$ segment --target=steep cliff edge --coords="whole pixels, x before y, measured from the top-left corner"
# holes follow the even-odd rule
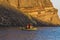
[[[4,9],[6,11],[6,14],[11,15],[10,18],[8,17],[7,21],[5,21],[6,24],[9,24],[10,23],[10,24],[12,24],[12,21],[9,20],[11,18],[12,20],[20,20],[20,21],[18,21],[18,24],[17,21],[13,22],[13,25],[16,25],[16,24],[21,25],[23,26],[24,24],[27,25],[28,23],[32,23],[32,24],[39,24],[40,25],[42,24],[42,25],[45,25],[46,24],[46,25],[51,25],[52,24],[52,25],[60,25],[60,19],[59,19],[58,14],[57,14],[58,10],[53,7],[52,3],[50,2],[50,0],[27,0],[26,2],[25,0],[22,1],[22,0],[0,0],[0,10]],[[3,15],[4,16],[3,14],[5,14],[3,10],[1,14],[1,11],[0,11],[0,15]],[[2,20],[4,17],[0,17]],[[22,13],[20,13],[19,11],[21,11]],[[4,23],[0,23],[0,24],[4,24]],[[15,16],[17,14],[18,16]],[[9,22],[9,23],[7,23],[7,21]],[[23,15],[23,17],[21,15]],[[15,17],[13,18],[13,16]],[[16,18],[16,19],[13,19]],[[14,11],[14,10],[16,10]],[[12,14],[14,14],[12,15]],[[5,15],[7,17],[7,16]],[[26,15],[24,16],[24,15]],[[17,19],[17,18],[19,18]],[[21,19],[21,18],[23,18]],[[37,22],[37,21],[39,21]],[[4,7],[3,6],[4,6]],[[5,8],[5,9],[4,8]],[[7,11],[6,11],[7,10]],[[13,11],[13,12],[12,11]],[[8,12],[8,13],[7,13]],[[11,12],[11,13],[10,12]],[[19,13],[18,13],[19,12]],[[14,13],[15,13],[15,14]],[[19,14],[20,13],[20,14]],[[24,18],[25,18],[25,19]],[[9,20],[9,21],[8,20]],[[26,20],[27,20],[27,21]],[[22,22],[21,22],[22,21]],[[25,22],[26,21],[26,22]],[[26,24],[25,23],[26,23]],[[40,23],[40,24],[39,23]]]
[[[51,4],[50,0],[35,0],[31,1],[33,0],[25,1],[23,0],[22,2],[21,0],[20,7],[23,7],[19,9],[26,14],[27,14],[33,17],[39,21],[41,20],[41,21],[54,24],[56,25],[60,25],[60,20],[57,13],[58,13],[58,10],[57,9],[53,7],[52,2]],[[32,2],[33,2],[33,3],[32,4]]]

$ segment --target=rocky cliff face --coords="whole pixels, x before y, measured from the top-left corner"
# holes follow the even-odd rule
[[[57,13],[59,11],[57,9],[53,7],[52,2],[51,4],[50,0],[22,0],[24,1],[20,0],[0,0],[0,6],[2,4],[7,5],[11,7],[11,6],[17,10],[22,11],[20,12],[24,12],[22,13],[27,16],[34,24],[38,24],[37,23],[36,21],[31,18],[33,18],[40,22],[41,21],[48,24],[60,25],[60,21]]]

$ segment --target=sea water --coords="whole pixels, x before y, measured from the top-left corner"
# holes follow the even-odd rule
[[[33,31],[32,29],[32,31],[24,30],[20,30],[15,28],[14,30],[14,28],[4,29],[2,29],[4,28],[0,29],[0,40],[60,40],[60,27],[42,27],[44,28],[40,27],[39,26],[38,30]]]

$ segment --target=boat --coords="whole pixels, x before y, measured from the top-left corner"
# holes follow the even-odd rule
[[[28,29],[25,28],[25,27],[21,27],[18,29],[23,30],[30,30],[33,31],[38,29],[35,27]]]
[[[37,27],[35,27],[31,25],[27,25],[26,27],[20,27],[21,30],[29,30],[34,31],[32,30],[37,30]]]

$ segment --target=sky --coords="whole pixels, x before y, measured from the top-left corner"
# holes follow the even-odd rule
[[[55,8],[58,9],[58,14],[60,18],[60,0],[51,0],[52,3]]]

